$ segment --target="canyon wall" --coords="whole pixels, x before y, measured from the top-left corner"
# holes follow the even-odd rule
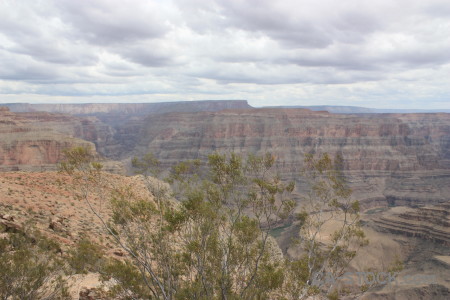
[[[450,115],[445,113],[425,114],[336,115],[325,112],[314,112],[304,109],[253,109],[249,110],[232,110],[217,112],[179,113],[148,116],[143,125],[138,137],[132,154],[139,155],[151,151],[167,166],[182,160],[196,158],[204,159],[214,151],[227,152],[234,151],[242,154],[272,152],[278,159],[278,170],[284,178],[297,180],[300,190],[303,184],[300,174],[305,153],[339,153],[343,155],[346,175],[354,191],[355,197],[362,199],[364,205],[414,205],[447,201],[450,194]]]
[[[130,158],[152,151],[166,168],[185,159],[204,159],[215,150],[225,154],[232,151],[243,154],[272,152],[277,158],[276,167],[282,178],[297,181],[296,195],[299,202],[307,186],[300,176],[305,153],[340,153],[344,160],[344,172],[354,192],[353,197],[361,201],[363,208],[384,206],[362,214],[365,229],[370,229],[371,249],[362,259],[370,262],[370,253],[378,253],[376,257],[393,257],[388,246],[395,242],[407,257],[404,274],[435,274],[440,282],[425,287],[401,286],[395,294],[388,288],[367,295],[366,299],[396,299],[401,295],[412,300],[426,293],[448,295],[449,262],[448,249],[449,241],[450,149],[450,114],[442,113],[416,114],[332,114],[325,111],[312,111],[305,109],[283,108],[251,109],[245,101],[232,103],[226,101],[216,104],[212,102],[199,105],[183,103],[173,106],[166,104],[149,109],[146,105],[126,105],[106,104],[37,106],[33,105],[16,106],[13,110],[26,112],[13,112],[0,105],[0,170],[51,170],[63,157],[63,150],[76,146],[89,147],[109,159],[129,162]],[[297,226],[286,228],[286,242],[297,236]],[[121,166],[104,162],[108,170],[121,170]],[[37,112],[45,108],[55,113]]]
[[[95,151],[95,146],[94,141],[100,145],[107,140],[108,136],[107,127],[101,126],[96,127],[97,122],[65,115],[40,112],[32,113],[13,113],[3,106],[0,110],[0,170],[40,170],[48,168],[54,168],[56,164],[63,158],[63,150],[77,146],[87,147]],[[102,133],[102,128],[107,131]]]
[[[152,113],[143,113],[151,104],[111,104],[47,105],[49,110],[77,113],[81,116],[42,112],[14,113],[0,107],[1,152],[0,166],[51,164],[61,160],[61,150],[74,144],[93,143],[100,154],[109,159],[128,161],[130,157],[152,152],[168,167],[182,160],[195,158],[206,159],[207,155],[215,151],[224,152],[234,151],[243,154],[272,152],[277,158],[277,168],[283,178],[295,180],[298,185],[297,193],[301,194],[305,186],[300,174],[305,153],[340,153],[344,159],[345,173],[354,191],[355,198],[361,199],[364,207],[405,205],[410,206],[449,201],[450,188],[450,114],[442,113],[416,114],[333,114],[323,111],[311,111],[306,109],[280,108],[251,109],[245,101],[207,101],[203,103],[192,102],[160,103],[152,108]],[[234,109],[219,110],[230,107]]]
[[[133,150],[138,138],[139,133],[144,123],[144,119],[149,115],[162,114],[172,112],[185,112],[218,111],[226,109],[251,109],[246,100],[221,100],[219,101],[187,101],[155,103],[97,103],[75,104],[41,104],[19,103],[3,104],[13,112],[22,113],[26,112],[30,113],[41,112],[45,112],[70,115],[80,117],[84,123],[82,127],[78,126],[78,130],[81,128],[83,132],[73,133],[75,135],[95,143],[100,153],[105,156],[111,158],[123,157]]]

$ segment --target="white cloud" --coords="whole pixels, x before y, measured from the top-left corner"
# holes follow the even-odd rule
[[[201,99],[248,99],[252,105],[307,105],[311,104],[354,105],[373,107],[422,107],[450,108],[450,27],[450,3],[444,0],[378,1],[354,0],[253,1],[229,0],[174,0],[170,1],[112,0],[79,1],[65,0],[17,1],[3,0],[0,4],[0,101],[75,102],[196,100]]]

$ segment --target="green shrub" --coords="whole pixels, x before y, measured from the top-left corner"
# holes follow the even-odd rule
[[[12,234],[0,240],[0,299],[4,299],[13,300],[18,299],[23,300],[30,299],[69,299],[68,295],[66,282],[63,278],[63,263],[61,259],[57,257],[58,244],[42,236],[37,232],[21,232]]]
[[[85,274],[89,272],[97,272],[101,265],[104,253],[101,246],[83,237],[76,245],[73,249],[69,251],[69,256],[67,260],[70,266],[76,274]]]

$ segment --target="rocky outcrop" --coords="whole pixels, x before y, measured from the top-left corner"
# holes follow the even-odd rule
[[[176,113],[149,116],[142,127],[133,154],[139,155],[151,151],[167,166],[185,159],[199,158],[204,160],[212,151],[248,153],[257,153],[272,152],[278,159],[278,170],[284,178],[297,180],[301,188],[302,184],[299,176],[305,153],[339,153],[343,155],[345,171],[357,198],[362,199],[365,206],[433,203],[447,201],[450,189],[446,183],[450,182],[450,158],[449,154],[450,126],[450,114],[389,114],[367,115],[338,115],[325,112],[314,112],[303,109],[254,109],[250,110],[231,110],[218,112]]]
[[[241,109],[250,108],[246,101],[188,101],[186,102],[158,103],[119,103],[97,104],[34,104],[22,103],[0,106],[0,130],[2,151],[0,153],[0,168],[4,170],[6,165],[11,167],[6,169],[23,169],[27,166],[40,166],[42,171],[44,165],[57,163],[61,158],[62,150],[77,145],[87,145],[86,141],[93,143],[100,154],[113,159],[126,156],[133,150],[138,140],[140,131],[145,117],[150,114],[159,114],[169,112],[215,111],[224,109],[237,108]]]
[[[379,285],[369,290],[361,299],[449,299],[450,293],[450,258],[449,254],[450,236],[450,202],[442,204],[425,206],[418,208],[404,207],[400,206],[387,209],[374,209],[362,214],[365,230],[368,234],[370,250],[377,248],[383,250],[379,257],[383,257],[382,261],[375,266],[383,265],[387,257],[397,252],[385,247],[389,243],[399,243],[401,248],[396,254],[403,262],[403,270],[400,270],[394,282],[384,285]],[[378,235],[382,239],[370,239]],[[364,260],[368,260],[367,255]]]
[[[450,246],[450,203],[443,204],[418,208],[407,208],[403,207],[393,208],[378,218],[375,218],[374,221],[379,230],[410,236],[417,237]]]
[[[50,165],[54,165],[63,158],[63,150],[73,147],[78,146],[88,147],[95,151],[95,144],[86,140],[93,140],[97,142],[101,142],[100,134],[95,125],[87,120],[64,115],[44,113],[13,113],[3,107],[0,113],[0,170],[17,170],[24,169],[31,170],[35,167],[40,170]]]

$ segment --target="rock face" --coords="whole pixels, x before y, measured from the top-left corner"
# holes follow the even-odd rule
[[[218,111],[226,109],[251,109],[246,100],[223,100],[221,101],[191,101],[156,103],[103,103],[81,104],[33,104],[25,103],[5,104],[14,112],[43,112],[58,113],[74,115],[83,118],[85,122],[82,127],[82,131],[74,134],[94,143],[101,154],[110,158],[126,157],[133,149],[138,139],[140,130],[144,123],[144,119],[149,115],[162,114],[172,112],[185,112]]]
[[[442,204],[430,205],[419,208],[404,207],[400,206],[386,209],[379,208],[368,211],[362,215],[365,225],[365,231],[369,232],[370,248],[362,251],[372,251],[376,248],[382,249],[378,257],[383,257],[382,262],[374,266],[382,265],[387,257],[395,252],[402,259],[404,268],[400,270],[393,283],[374,287],[360,299],[450,299],[450,258],[449,254],[450,236],[450,202]],[[400,252],[388,248],[388,243],[400,243]],[[375,235],[366,229],[373,228],[382,239],[371,240]],[[366,254],[363,261],[368,261],[370,256]]]
[[[252,110],[233,110],[217,112],[179,113],[149,116],[142,127],[133,154],[152,152],[167,165],[186,159],[199,158],[203,159],[213,151],[247,153],[257,153],[272,152],[279,160],[278,169],[283,177],[298,180],[303,160],[305,153],[339,153],[343,155],[345,172],[354,190],[355,196],[363,200],[363,205],[413,205],[447,201],[450,191],[450,114],[389,114],[367,115],[338,115],[325,112],[314,112],[303,109],[254,109]]]
[[[410,236],[417,237],[450,246],[450,203],[446,203],[438,205],[428,206],[418,208],[411,208],[399,207],[393,208],[375,220],[374,221],[379,230]]]
[[[406,248],[411,248],[405,275],[426,274],[437,274],[439,282],[425,287],[402,286],[394,293],[387,288],[368,294],[366,299],[448,299],[450,288],[448,283],[450,258],[448,254],[449,237],[450,153],[450,114],[443,113],[423,114],[383,114],[339,115],[321,111],[315,112],[304,109],[251,109],[244,101],[242,109],[209,103],[201,109],[183,103],[173,108],[161,105],[159,110],[145,111],[145,106],[121,105],[49,106],[49,110],[78,114],[82,116],[73,116],[57,113],[37,112],[15,113],[0,105],[0,170],[35,168],[53,165],[62,158],[62,150],[75,146],[88,146],[111,159],[128,159],[132,156],[153,152],[166,167],[185,159],[199,158],[204,159],[215,150],[224,153],[233,151],[243,154],[272,152],[278,159],[277,169],[283,178],[296,180],[298,194],[302,193],[304,185],[300,175],[304,153],[340,153],[344,159],[344,172],[354,192],[354,197],[361,200],[363,208],[378,206],[392,207],[368,223],[389,241],[394,241],[393,236],[402,237]],[[36,174],[13,172],[3,174],[0,202],[20,204],[24,207],[47,203],[38,209],[44,214],[59,208],[54,201],[44,200],[56,189],[46,184],[50,172]],[[73,204],[69,204],[67,191],[61,189],[57,199],[65,203],[66,219],[72,229],[74,225]],[[64,229],[62,221],[55,219],[42,225],[55,234]],[[16,230],[8,215],[2,215],[0,221],[8,230]],[[86,219],[78,228],[91,228],[92,224]],[[417,246],[411,246],[410,240],[417,240]],[[60,175],[54,174],[52,185]],[[289,235],[299,228],[291,227]],[[226,111],[217,111],[223,108],[234,108]],[[124,176],[120,181],[130,180]]]
[[[272,152],[279,159],[277,167],[283,178],[297,180],[299,193],[304,188],[300,173],[305,153],[339,153],[343,156],[346,175],[354,191],[355,198],[362,200],[363,207],[404,205],[411,206],[449,201],[450,188],[450,114],[442,113],[418,114],[332,114],[322,111],[312,111],[305,109],[283,108],[251,109],[245,101],[207,101],[149,104],[115,104],[41,105],[19,104],[10,106],[15,110],[46,110],[72,113],[82,115],[77,117],[61,114],[40,112],[12,113],[3,108],[0,112],[1,149],[0,156],[0,166],[37,165],[57,162],[63,149],[75,144],[90,142],[94,144],[98,152],[109,159],[126,160],[132,156],[153,152],[166,167],[185,159],[199,158],[204,159],[213,151],[228,152],[233,151],[244,154]]]
[[[449,299],[450,295],[450,290],[446,287],[442,285],[434,284],[429,285],[416,287],[414,286],[396,290],[390,289],[385,289],[388,291],[372,292],[368,293],[364,295],[359,299],[363,300],[409,300],[413,299],[430,300],[445,300]]]
[[[102,137],[101,132],[96,128],[95,123],[85,119],[81,119],[65,115],[52,114],[46,113],[13,113],[3,107],[0,111],[0,168],[3,170],[17,170],[22,169],[33,170],[33,167],[45,168],[60,161],[63,156],[63,150],[69,148],[76,146],[82,146],[90,148],[95,151],[95,145],[87,140],[97,141],[101,145]]]
[[[25,169],[29,166],[41,166],[40,171],[45,165],[58,163],[61,159],[62,150],[78,145],[86,145],[93,147],[89,142],[93,143],[100,154],[113,159],[129,154],[135,147],[144,118],[148,115],[171,112],[214,111],[233,108],[245,109],[250,107],[246,101],[190,101],[188,102],[156,103],[71,104],[33,104],[23,103],[0,106],[0,169],[6,170]]]

